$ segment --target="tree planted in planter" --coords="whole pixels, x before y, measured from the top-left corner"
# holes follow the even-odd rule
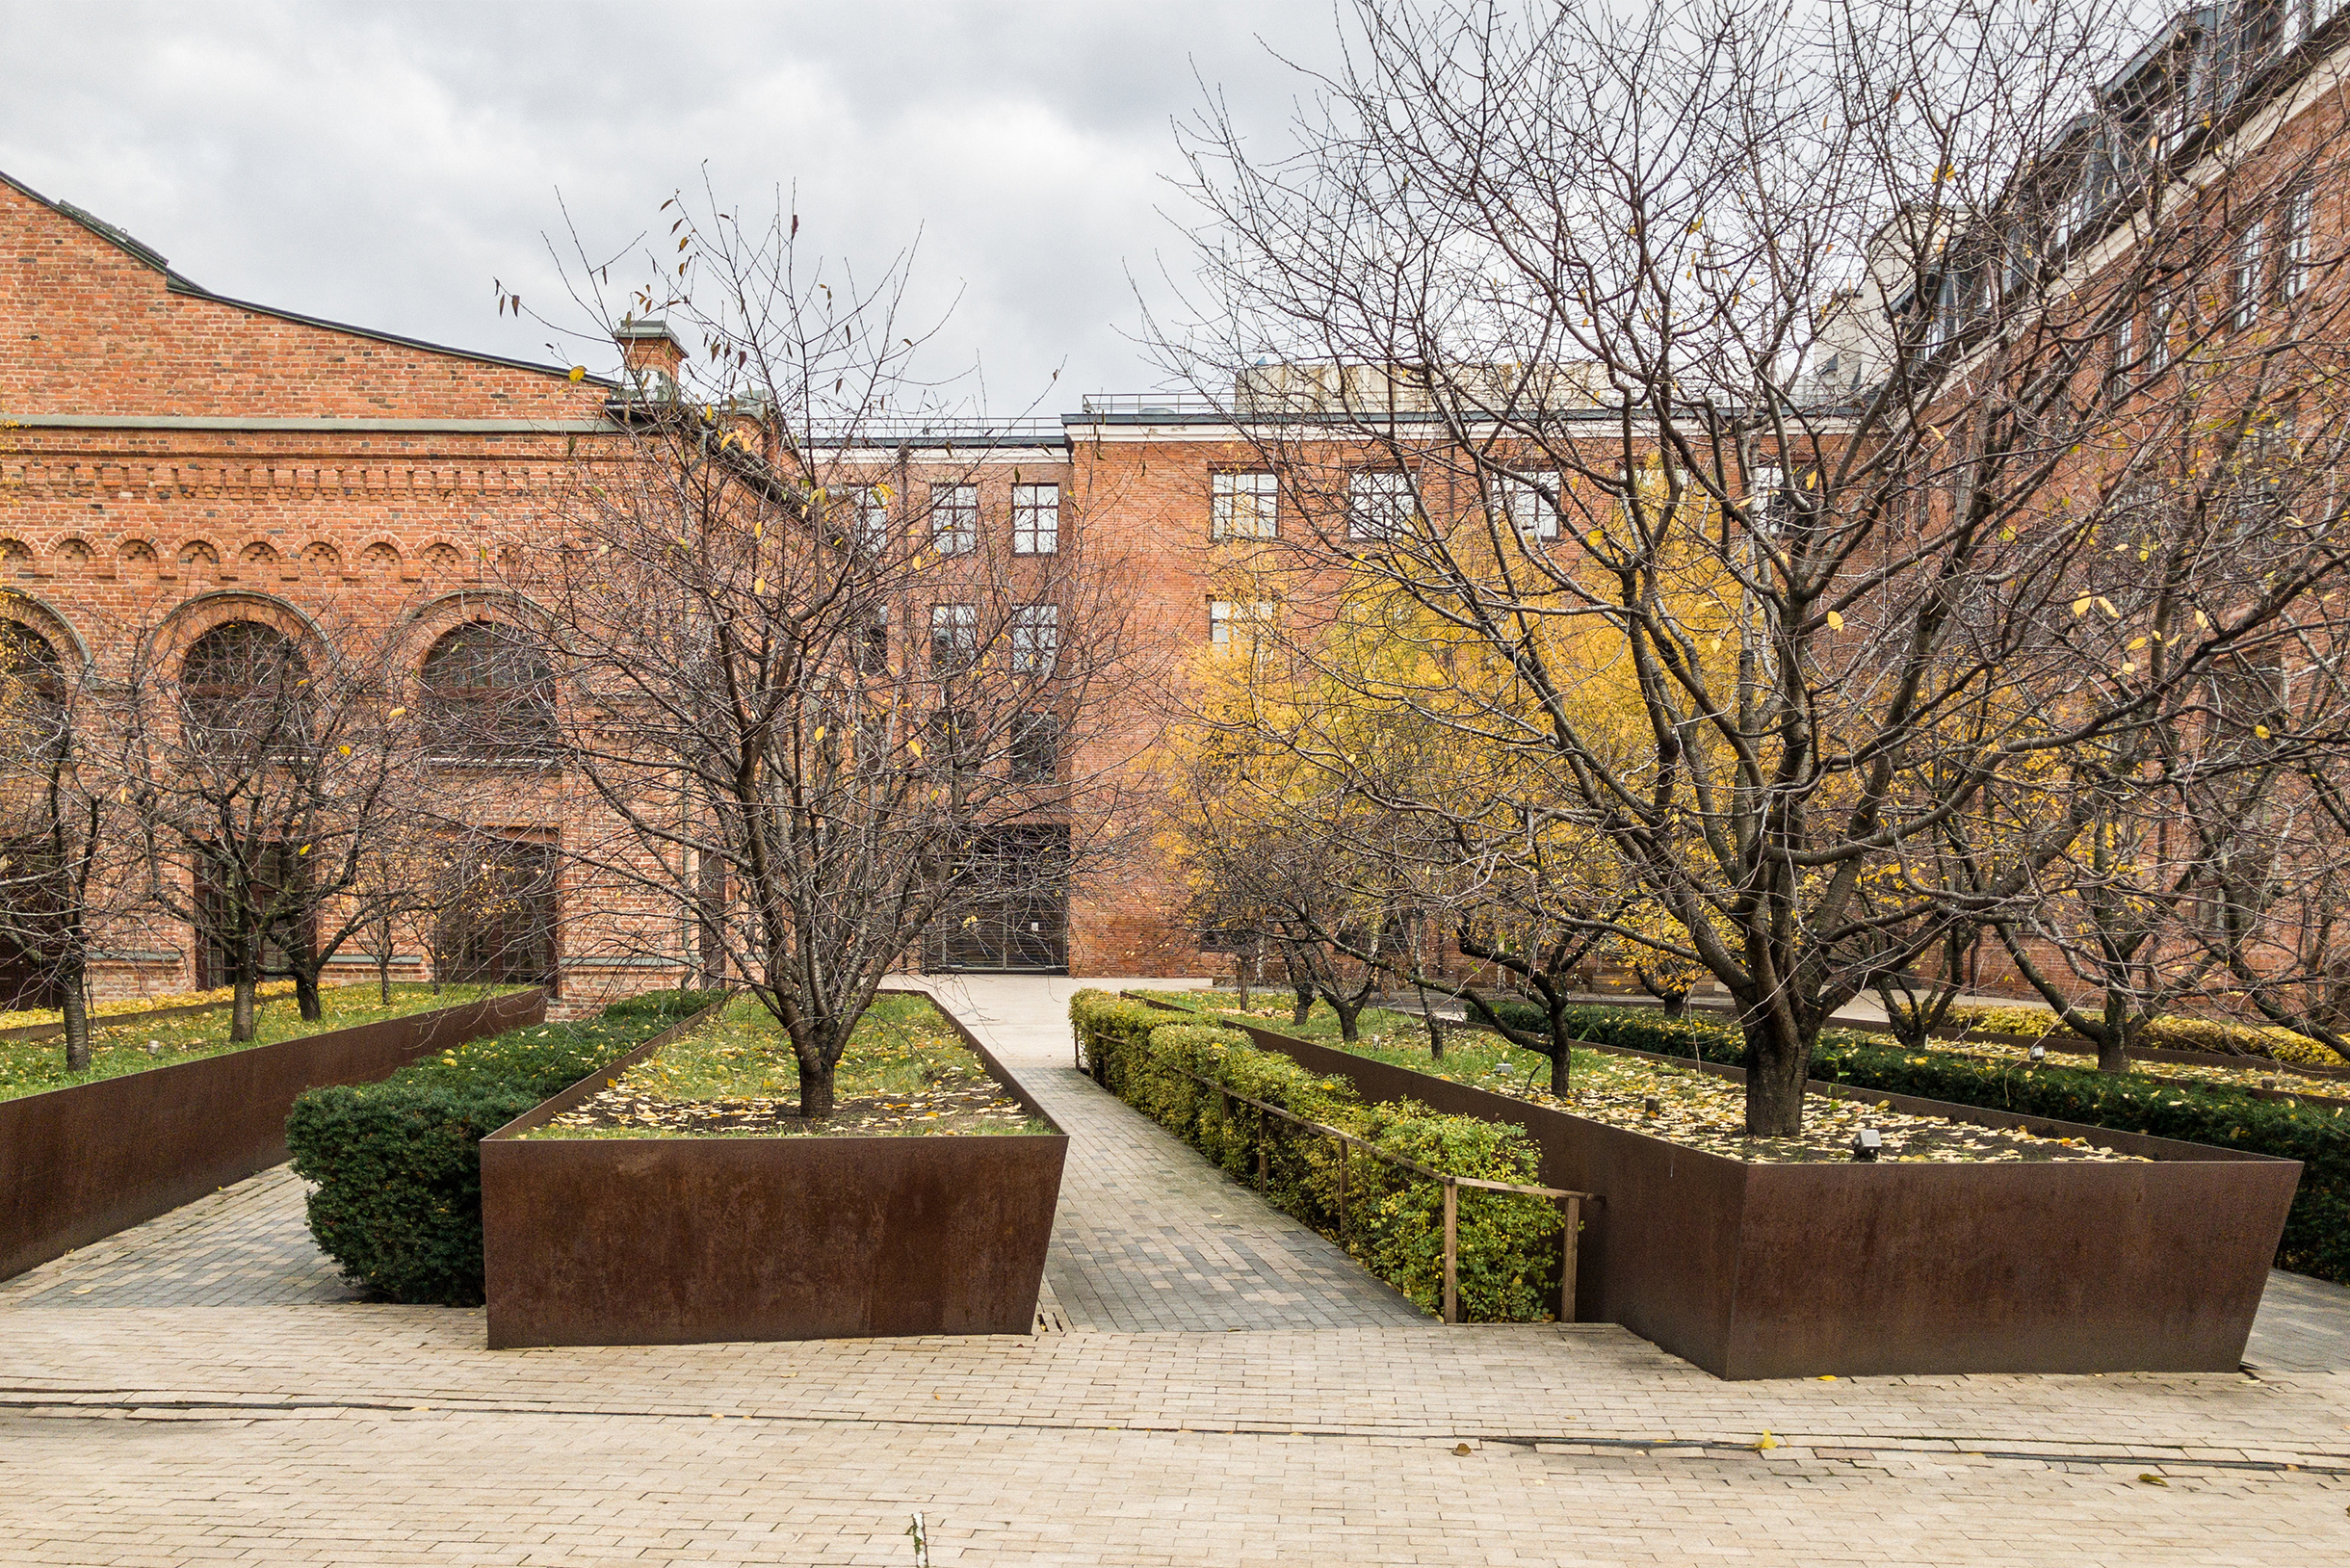
[[[1114,739],[1133,658],[1123,563],[1084,528],[1078,500],[1003,453],[1011,436],[966,424],[953,444],[936,437],[945,408],[911,369],[926,330],[907,324],[903,258],[870,279],[808,255],[788,210],[756,224],[682,200],[669,204],[684,262],[658,265],[665,281],[607,306],[598,269],[579,280],[602,333],[639,357],[614,410],[632,433],[626,461],[584,467],[544,537],[519,542],[513,577],[556,614],[564,766],[613,826],[564,846],[570,864],[694,935],[693,966],[722,970],[767,1006],[792,1040],[803,1115],[831,1114],[835,1065],[881,980],[926,941],[934,965],[975,954],[1054,965],[1067,889],[1122,843],[1125,749]],[[698,350],[681,359],[674,331]]]

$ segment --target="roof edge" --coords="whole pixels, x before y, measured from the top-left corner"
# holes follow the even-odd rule
[[[567,379],[571,369],[433,342],[227,296],[207,288],[171,268],[161,254],[124,231],[71,204],[48,197],[0,169],[0,181],[34,202],[72,222],[164,276],[170,292],[300,325],[436,354]],[[588,373],[581,380],[608,389],[620,385],[615,379]]]

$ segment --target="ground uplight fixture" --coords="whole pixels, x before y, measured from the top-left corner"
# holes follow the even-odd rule
[[[1875,1127],[1864,1127],[1856,1134],[1851,1146],[1853,1160],[1857,1162],[1875,1162],[1879,1157],[1883,1144],[1882,1134]]]
[[[1659,1100],[1654,1096],[1644,1098],[1644,1114],[1652,1118],[1659,1113],[1660,1107]]]
[[[2047,1055],[2047,1047],[2040,1043],[2035,1043],[2030,1047],[2028,1055],[2030,1060],[2035,1063],[2045,1062]]]

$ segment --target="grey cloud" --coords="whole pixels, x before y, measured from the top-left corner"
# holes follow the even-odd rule
[[[1154,289],[1161,252],[1180,266],[1182,239],[1159,215],[1180,165],[1168,121],[1198,107],[1202,78],[1276,133],[1301,82],[1266,48],[1314,65],[1335,56],[1336,23],[1324,5],[73,5],[0,0],[0,168],[49,196],[75,201],[156,246],[185,274],[222,293],[466,347],[539,359],[573,351],[493,311],[493,277],[549,306],[560,291],[541,235],[561,228],[557,191],[590,247],[609,248],[651,225],[667,193],[708,174],[722,198],[757,207],[779,186],[795,185],[808,239],[872,268],[921,234],[920,300],[931,308],[961,293],[931,372],[983,359],[993,407],[1071,407],[1082,390],[1140,385],[1154,375],[1125,336],[1137,323],[1129,272]]]

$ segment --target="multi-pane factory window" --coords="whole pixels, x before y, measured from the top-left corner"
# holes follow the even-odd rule
[[[949,556],[970,553],[978,548],[979,510],[977,486],[972,484],[935,484],[930,487],[930,528],[932,545],[940,555]]]
[[[1012,487],[1013,550],[1015,554],[1048,555],[1057,553],[1059,487],[1049,483],[1021,483]]]
[[[1269,538],[1276,536],[1276,479],[1271,472],[1217,472],[1212,476],[1212,537],[1216,539],[1237,538]]]

